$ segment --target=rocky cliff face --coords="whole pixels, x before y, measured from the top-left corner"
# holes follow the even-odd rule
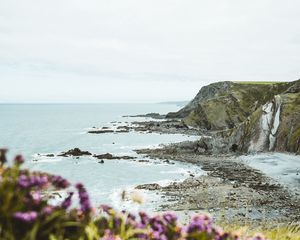
[[[222,82],[209,85],[201,89],[198,94],[187,106],[176,113],[170,113],[166,117],[182,117],[184,122],[189,125],[195,127],[208,131],[221,139],[217,141],[219,146],[214,146],[223,152],[234,150],[245,152],[272,151],[283,151],[296,152],[300,153],[300,80],[287,83],[274,83],[270,84],[264,83],[248,84],[229,82]]]

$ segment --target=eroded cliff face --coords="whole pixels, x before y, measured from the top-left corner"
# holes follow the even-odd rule
[[[213,134],[218,139],[216,146],[214,146],[216,152],[223,152],[235,150],[243,152],[278,151],[284,151],[300,153],[300,80],[294,82],[269,84],[244,84],[228,82],[220,83],[220,87],[216,89],[216,84],[213,86],[211,94],[208,94],[210,88],[210,84],[204,90],[199,92],[195,99],[178,114],[186,113],[182,120],[188,125],[205,130]],[[205,93],[203,96],[197,96]]]
[[[271,100],[274,96],[286,90],[290,87],[289,83],[268,84],[254,83],[249,84],[230,82],[219,82],[208,85],[202,88],[194,99],[189,104],[179,111],[175,113],[171,113],[167,114],[167,118],[182,118],[184,122],[188,125],[205,130],[224,130],[234,128],[243,122],[255,111],[263,104]]]

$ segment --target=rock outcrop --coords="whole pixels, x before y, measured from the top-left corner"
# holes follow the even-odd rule
[[[125,160],[129,160],[134,159],[137,157],[129,156],[116,156],[109,153],[104,153],[106,154],[98,154],[100,155],[95,154],[92,156],[98,159],[115,160],[123,159]]]
[[[235,151],[249,152],[270,151],[284,151],[300,153],[300,80],[292,82],[274,83],[245,83],[225,82],[215,83],[202,88],[194,99],[185,107],[176,113],[169,113],[166,117],[182,118],[185,123],[190,126],[196,127],[202,130],[206,130],[208,134],[213,135],[212,139],[204,139],[210,147],[214,141],[213,149],[218,152]]]
[[[87,151],[83,151],[78,148],[74,148],[74,149],[69,150],[66,152],[64,152],[58,155],[59,156],[67,157],[72,156],[77,156],[75,157],[81,156],[85,156],[92,155],[91,153]],[[54,156],[52,153],[51,156]]]

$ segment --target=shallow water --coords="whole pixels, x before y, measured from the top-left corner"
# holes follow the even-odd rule
[[[135,161],[117,160],[106,161],[100,165],[97,160],[91,157],[69,158],[59,157],[49,158],[37,154],[58,153],[76,147],[98,154],[105,153],[124,155],[137,155],[131,150],[139,148],[156,146],[160,143],[178,142],[197,138],[176,134],[161,134],[127,133],[87,134],[87,130],[92,127],[113,126],[112,121],[136,121],[136,118],[125,118],[121,116],[155,112],[164,113],[178,110],[178,106],[166,104],[91,104],[28,104],[20,105],[9,104],[0,106],[0,147],[6,147],[10,149],[9,157],[11,158],[18,153],[22,153],[27,159],[26,166],[34,170],[40,170],[62,175],[74,183],[83,182],[86,186],[95,204],[106,203],[119,207],[122,205],[119,200],[121,191],[125,189],[131,189],[138,184],[158,182],[165,183],[186,178],[190,173],[203,174],[200,168],[189,164],[177,163],[171,165],[152,160],[148,163],[140,163]],[[146,205],[150,208],[156,205],[152,202],[160,198],[147,193],[148,202]]]
[[[259,154],[243,156],[240,158],[245,161],[252,167],[258,169],[270,177],[274,179],[288,187],[293,190],[300,192],[300,156],[295,155],[291,154],[279,153],[257,153]]]

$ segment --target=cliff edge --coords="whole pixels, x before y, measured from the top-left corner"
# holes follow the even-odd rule
[[[276,151],[283,151],[300,153],[300,80],[290,82],[220,82],[214,83],[206,86],[201,89],[194,99],[178,112],[168,113],[166,118],[180,118],[189,126],[200,129],[221,139],[217,141],[222,148],[222,151],[229,151],[233,149],[243,152]]]

